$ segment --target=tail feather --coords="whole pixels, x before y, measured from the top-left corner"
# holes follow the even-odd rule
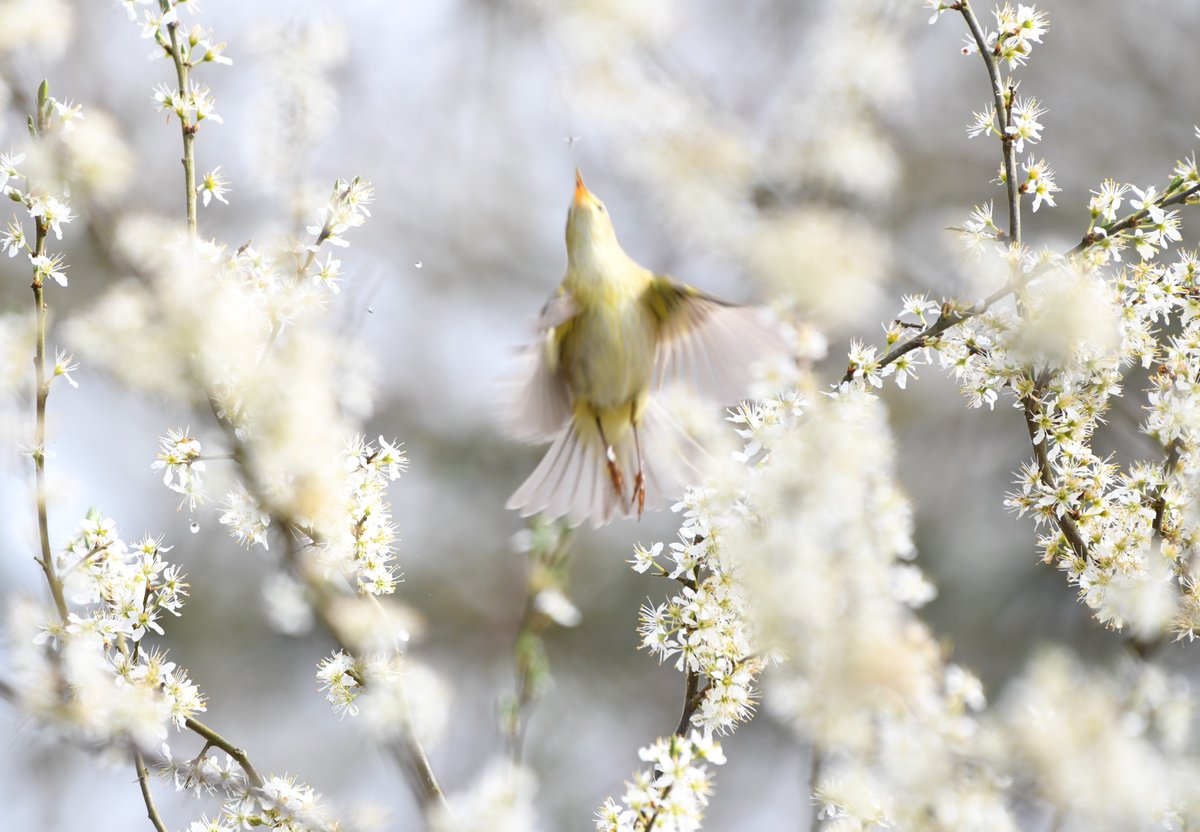
[[[613,444],[614,455],[624,475],[624,490],[619,495],[613,484],[598,434],[587,424],[572,420],[557,433],[552,445],[533,472],[508,500],[506,508],[518,511],[523,518],[541,512],[551,518],[565,517],[572,527],[588,521],[594,528],[607,523],[615,516],[629,516],[637,512],[632,489],[638,466],[636,446],[632,430],[625,431]],[[646,488],[646,510],[653,510],[669,504],[681,496],[686,483],[699,479],[701,460],[708,454],[672,420],[666,410],[652,400],[645,409],[639,424],[639,435],[642,451],[642,467]]]
[[[545,481],[541,488],[544,506],[542,510],[554,516],[566,514],[569,504],[565,490],[574,486],[580,476],[584,475],[582,449],[582,444],[568,427],[569,434],[566,441],[552,445],[551,452],[558,448],[558,453],[546,470]]]
[[[608,522],[619,512],[624,516],[629,513],[628,500],[624,495],[618,496],[610,480],[606,461],[598,441],[589,436],[581,436],[576,421],[571,421],[560,430],[549,450],[535,469],[507,502],[506,507],[518,511],[524,518],[540,512],[552,518],[565,516],[572,527],[589,520],[594,528]]]
[[[582,511],[588,510],[589,506],[579,499],[580,484],[589,478],[590,472],[588,464],[590,455],[583,441],[577,441],[570,446],[570,452],[562,469],[562,478],[553,492],[548,508],[551,514],[565,515],[573,519]]]

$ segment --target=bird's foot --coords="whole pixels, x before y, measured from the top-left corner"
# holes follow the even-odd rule
[[[644,511],[646,495],[645,480],[643,472],[639,470],[636,475],[634,482],[634,498],[637,504],[637,513],[639,520]]]
[[[611,480],[618,497],[623,498],[624,490],[624,476],[611,445],[606,452],[606,457]]]

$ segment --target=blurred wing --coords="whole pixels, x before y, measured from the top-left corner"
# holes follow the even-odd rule
[[[540,333],[552,329],[564,323],[575,316],[579,311],[577,303],[569,292],[564,288],[560,286],[556,292],[546,303],[539,314],[537,322],[537,328]]]
[[[663,276],[656,276],[649,290],[649,302],[662,322],[655,359],[655,387],[678,382],[689,385],[702,394],[724,404],[731,404],[748,395],[754,377],[753,366],[757,361],[767,361],[788,355],[787,341],[766,308],[737,306]]]
[[[577,307],[570,294],[561,289],[542,308],[537,324],[539,333],[536,342],[521,350],[517,366],[504,386],[503,397],[503,426],[506,434],[520,441],[539,443],[553,440],[571,417],[571,404],[568,389],[558,369],[556,329],[577,314]]]

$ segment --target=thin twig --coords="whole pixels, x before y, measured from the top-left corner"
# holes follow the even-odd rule
[[[679,736],[684,736],[690,726],[692,717],[702,700],[704,691],[699,691],[700,674],[688,668],[686,672],[686,688],[681,716],[674,733]]]
[[[556,620],[539,608],[538,600],[542,593],[552,588],[561,590],[565,587],[573,536],[571,531],[554,522],[532,526],[533,540],[526,557],[528,571],[522,612],[513,645],[515,689],[511,702],[504,710],[502,726],[511,759],[519,765],[523,756],[525,739],[534,705],[542,692],[549,669],[543,634]]]
[[[878,365],[880,369],[891,364],[907,353],[927,346],[929,342],[954,326],[985,313],[992,306],[1015,291],[1015,283],[1009,282],[973,306],[965,310],[955,310],[947,304],[934,322],[907,341],[895,347],[878,360]],[[850,368],[843,377],[842,383],[849,383],[854,378],[854,371]]]
[[[1016,164],[1013,134],[1011,130],[1011,88],[1006,88],[1000,74],[999,62],[987,43],[986,36],[968,0],[964,0],[958,6],[969,28],[987,68],[993,94],[996,124],[1004,149],[1004,167],[1008,196],[1009,224],[1008,235],[1011,240],[1019,244],[1022,240],[1019,198],[1019,187],[1016,182]]]
[[[48,308],[45,298],[42,277],[35,265],[31,287],[34,295],[36,324],[34,364],[36,380],[35,433],[33,456],[35,464],[35,485],[40,551],[38,562],[44,573],[60,619],[65,624],[68,618],[68,608],[61,580],[58,576],[49,538],[45,463],[46,455],[46,407],[49,390],[49,381],[46,376],[46,343]],[[35,115],[38,138],[42,137],[48,129],[48,84],[44,80],[38,90]],[[45,256],[49,224],[42,216],[35,219],[36,228],[34,254],[38,257]]]
[[[663,791],[658,801],[655,810],[641,828],[645,832],[649,832],[654,829],[658,817],[677,781],[672,781]]]
[[[814,743],[811,750],[809,774],[809,793],[810,799],[815,796],[820,785],[824,760],[824,756],[819,746]],[[815,804],[809,815],[809,830],[815,828],[818,821]]]
[[[189,123],[185,114],[179,114],[183,145],[183,164],[185,176],[186,200],[186,220],[189,236],[194,239],[197,235],[197,195],[195,181],[195,167],[194,142],[198,125]],[[178,37],[178,21],[167,24],[170,47],[169,51],[176,70],[179,94],[183,99],[189,94],[188,65],[184,60]],[[169,4],[167,0],[159,0],[164,12],[169,11]]]
[[[1164,475],[1162,484],[1158,487],[1154,503],[1155,516],[1153,522],[1153,530],[1160,538],[1164,538],[1165,527],[1167,519],[1166,493],[1168,489],[1170,480],[1176,469],[1181,458],[1183,449],[1183,442],[1177,437],[1169,445],[1164,465]]]
[[[1038,429],[1038,420],[1041,414],[1040,403],[1037,398],[1040,391],[1040,385],[1035,391],[1022,400],[1026,425],[1038,468],[1040,478],[1043,484],[1053,492],[1058,487],[1048,455],[1046,444],[1049,438],[1044,435],[1040,441],[1036,439]],[[1088,548],[1073,518],[1066,514],[1060,516],[1056,513],[1054,519],[1076,555],[1086,561],[1090,557]]]
[[[49,383],[46,377],[46,362],[45,353],[48,307],[44,295],[44,288],[35,268],[35,278],[32,285],[36,315],[36,333],[34,362],[36,379],[36,420],[33,456],[35,464],[35,484],[40,553],[38,561],[43,570],[60,619],[64,624],[67,620],[68,609],[62,584],[57,572],[49,538],[45,461],[46,457],[46,406],[49,390]],[[39,219],[37,223],[35,250],[38,256],[44,256],[47,224]]]
[[[149,819],[157,832],[169,832],[157,808],[149,783],[149,775],[142,752],[137,750],[134,755],[139,784]]]
[[[218,748],[226,752],[242,768],[249,782],[253,787],[258,788],[262,786],[264,781],[252,764],[246,752],[219,734],[214,730],[193,717],[188,717],[185,722],[187,728],[204,739],[208,745]]]
[[[449,815],[450,808],[423,747],[408,731],[397,740],[386,744],[386,748],[412,781],[421,784],[417,794],[424,797],[420,801],[424,811],[428,814],[435,806],[439,807]]]
[[[1119,220],[1107,226],[1102,226],[1103,233],[1091,231],[1084,235],[1080,242],[1068,252],[1068,256],[1080,253],[1105,237],[1110,237],[1114,234],[1124,231],[1137,225],[1144,219],[1149,216],[1150,209],[1146,207],[1134,212]],[[1184,203],[1193,198],[1200,197],[1200,184],[1197,184],[1169,196],[1165,196],[1155,203],[1156,207],[1168,207]]]
[[[64,581],[77,569],[85,564],[89,560],[105,548],[100,546],[93,546],[89,551],[82,556],[74,563],[63,571],[60,577]]]
[[[193,782],[199,782],[200,778],[199,773],[199,769],[207,754],[209,749],[213,747],[211,742],[206,741],[203,747],[193,760],[191,766],[191,771],[184,783],[184,789],[190,787]]]
[[[534,589],[530,586],[521,620],[514,643],[513,649],[515,682],[515,691],[510,712],[506,714],[503,729],[509,749],[509,754],[514,763],[520,764],[523,756],[524,742],[532,704],[536,696],[534,675],[535,671],[534,663],[541,648],[539,616],[534,607]]]

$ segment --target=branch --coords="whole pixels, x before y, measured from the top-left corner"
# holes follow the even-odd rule
[[[895,347],[878,360],[880,369],[887,366],[911,351],[922,348],[946,331],[987,311],[992,306],[1021,287],[1016,281],[1010,281],[983,300],[965,310],[955,310],[944,308],[938,319],[907,341]],[[1135,226],[1148,215],[1150,209],[1141,209],[1104,228],[1104,233],[1088,232],[1077,245],[1064,253],[1066,257],[1077,255],[1098,242],[1106,236],[1111,236]],[[1167,207],[1185,203],[1194,198],[1200,198],[1200,183],[1187,189],[1161,198],[1155,203],[1157,207]],[[853,381],[853,371],[849,371],[842,377],[842,383]],[[1010,192],[1010,214],[1013,205]],[[1038,274],[1036,269],[1030,278]]]
[[[880,368],[886,367],[907,353],[927,346],[928,342],[936,338],[949,329],[985,312],[992,306],[1016,290],[1016,285],[1010,281],[987,297],[973,306],[965,310],[953,310],[948,303],[944,305],[938,319],[903,344],[898,345],[879,359],[878,364]],[[842,383],[847,383],[853,380],[854,375],[853,370],[848,370],[842,379]]]
[[[408,728],[407,720],[398,738],[385,743],[385,747],[409,775],[410,786],[427,815],[437,805],[450,816],[450,807],[430,762],[422,745]],[[318,618],[342,650],[358,660],[362,660],[362,651],[353,644],[354,640],[342,631],[336,616],[331,589],[323,577],[315,577],[301,567],[296,570],[309,592],[311,605]],[[302,535],[311,539],[311,535],[298,524],[286,517],[273,514],[273,518],[278,517],[283,532],[292,538]],[[299,551],[294,548],[288,557],[295,567]]]
[[[1039,384],[1034,392],[1022,400],[1026,425],[1037,464],[1041,481],[1054,492],[1058,486],[1053,474],[1046,447],[1049,438],[1044,435],[1040,442],[1035,439],[1038,428],[1038,418],[1040,414],[1040,403],[1036,397],[1042,388]],[[1090,559],[1089,550],[1073,518],[1068,515],[1060,516],[1055,512],[1055,521],[1076,555],[1086,561]]]
[[[511,700],[503,703],[501,729],[505,737],[511,759],[518,764],[522,760],[525,736],[533,707],[544,689],[549,673],[549,665],[543,635],[553,624],[565,624],[539,608],[538,601],[542,593],[552,589],[562,591],[566,588],[573,536],[572,530],[555,521],[534,520],[529,527],[531,543],[526,554],[527,569],[526,588],[522,612],[513,645],[515,691]]]
[[[208,726],[192,717],[188,717],[185,722],[187,728],[206,740],[209,745],[219,748],[227,753],[243,770],[250,784],[256,788],[262,787],[264,781],[252,764],[246,752],[232,743]]]
[[[252,787],[261,788],[264,782],[250,761],[246,752],[234,745],[215,731],[199,721],[189,717],[185,723],[186,727],[206,740],[206,747],[217,747],[224,751],[240,765]],[[165,832],[149,787],[144,758],[140,751],[135,751],[135,765],[144,800],[147,807],[148,816],[159,832]],[[4,679],[0,679],[0,697],[16,703],[19,697],[16,689]]]
[[[1005,177],[1008,195],[1009,223],[1008,235],[1011,240],[1019,244],[1022,240],[1020,214],[1020,195],[1016,180],[1016,163],[1011,125],[1011,86],[1006,88],[1001,78],[998,61],[994,53],[989,47],[984,33],[976,15],[967,0],[963,0],[957,7],[964,17],[978,48],[980,54],[986,65],[993,92],[996,124],[1003,147]]]
[[[407,729],[399,739],[385,744],[386,748],[409,775],[410,785],[426,813],[437,804],[449,815],[450,808],[422,745]],[[270,519],[290,541],[300,537],[310,539],[315,546],[320,544],[302,523],[276,508],[270,508],[264,488],[252,466],[248,464],[248,450],[231,421],[219,416],[216,402],[210,395],[209,402],[214,418],[225,434],[234,459],[247,488],[260,506],[267,506]],[[309,600],[315,614],[342,650],[356,659],[361,659],[361,651],[353,646],[353,640],[340,630],[333,608],[334,604],[330,586],[323,576],[313,576],[300,567],[295,570],[309,593]],[[299,547],[292,547],[287,557],[295,569],[299,558]]]
[[[1176,469],[1182,455],[1183,443],[1180,438],[1176,438],[1170,443],[1164,465],[1164,479],[1158,489],[1154,503],[1154,511],[1153,530],[1161,538],[1165,538],[1166,508],[1166,493],[1169,485],[1169,481]]]
[[[687,670],[687,676],[686,689],[682,713],[674,734],[681,737],[685,737],[691,722],[691,718],[709,692],[713,689],[714,685],[712,679],[702,688],[698,687],[702,673]],[[753,653],[740,659],[733,664],[733,669],[737,670],[756,658]]]
[[[42,279],[35,266],[32,287],[34,296],[36,320],[35,365],[36,387],[36,419],[34,451],[36,494],[40,551],[37,561],[44,571],[60,620],[66,624],[69,612],[61,579],[84,563],[100,550],[92,549],[66,571],[62,577],[58,574],[49,540],[47,495],[45,481],[46,407],[49,391],[49,381],[46,376],[46,340],[48,311]],[[223,749],[242,766],[249,781],[258,788],[264,783],[244,752],[199,721],[188,717],[186,726],[207,740],[209,744]],[[158,832],[167,832],[151,792],[144,757],[139,749],[134,751],[134,759],[142,794],[150,821]],[[45,81],[39,86],[36,107],[36,134],[41,137],[48,129],[48,87]],[[43,218],[37,218],[34,251],[36,256],[45,256],[49,224]],[[8,683],[0,681],[0,696],[16,701],[16,691]],[[189,225],[194,232],[194,191],[190,203]]]
[[[1021,241],[1020,210],[1020,194],[1016,179],[1016,163],[1013,142],[1009,130],[1011,118],[1011,90],[1006,89],[1000,75],[998,63],[988,46],[986,38],[978,19],[967,2],[963,1],[955,6],[963,15],[987,68],[993,92],[996,126],[1004,148],[1004,163],[1008,202],[1009,226],[1008,237],[1019,245]],[[911,339],[888,352],[879,362],[879,368],[887,366],[909,352],[926,346],[930,340],[956,325],[984,313],[993,305],[1016,290],[1019,286],[1014,278],[978,304],[964,311],[951,311],[945,308],[937,320]],[[843,377],[843,383],[852,381],[854,371],[848,371]]]
[[[195,182],[194,140],[198,125],[190,124],[185,115],[179,114],[184,152],[182,161],[185,175],[186,201],[186,221],[189,237],[193,239],[197,236],[197,196]],[[188,96],[188,66],[184,61],[178,38],[178,22],[170,22],[167,26],[170,43],[170,54],[175,66],[180,97]],[[169,11],[169,3],[165,0],[159,0],[164,12]]]
[[[1020,208],[1020,191],[1016,181],[1016,163],[1011,120],[1012,85],[1005,87],[1000,77],[999,62],[995,52],[989,49],[984,32],[968,0],[964,0],[957,5],[969,28],[987,68],[995,103],[995,117],[1002,145],[1009,214],[1008,238],[1019,247],[1022,243]],[[1041,404],[1037,397],[1045,386],[1045,379],[1038,379],[1033,392],[1021,400],[1027,428],[1042,482],[1053,491],[1058,487],[1046,448],[1047,438],[1043,437],[1040,443],[1035,440],[1038,419],[1041,414]],[[1056,523],[1077,556],[1087,560],[1091,558],[1088,548],[1073,518],[1055,513]]]
[[[44,573],[60,619],[65,624],[68,617],[68,609],[62,583],[57,573],[49,537],[45,464],[46,424],[46,406],[49,390],[49,384],[46,378],[46,366],[45,351],[48,309],[41,280],[37,275],[35,266],[35,276],[32,287],[34,297],[36,320],[35,353],[34,361],[36,384],[36,419],[33,455],[35,466],[35,487],[40,553],[37,560]],[[37,220],[35,247],[38,256],[45,255],[46,222]]]
[[[686,672],[686,686],[683,706],[681,716],[674,733],[679,736],[685,736],[691,722],[691,718],[702,701],[705,691],[699,691],[700,673],[689,669]]]
[[[824,756],[821,750],[814,741],[811,749],[809,775],[809,793],[810,799],[815,798],[822,777],[824,762]],[[808,820],[810,829],[815,829],[817,824],[817,815],[818,811],[815,805],[810,811]],[[814,800],[814,805],[818,802]]]
[[[1082,252],[1106,236],[1110,237],[1116,234],[1136,226],[1144,219],[1149,216],[1149,208],[1143,208],[1107,226],[1102,226],[1102,232],[1091,231],[1084,235],[1080,242],[1067,252],[1068,257]],[[1155,203],[1157,207],[1167,207],[1185,203],[1195,197],[1200,197],[1200,184],[1197,184],[1169,196],[1165,195]]]
[[[424,796],[420,801],[423,810],[428,815],[435,806],[440,806],[448,818],[452,816],[451,810],[422,745],[407,732],[397,741],[386,744],[385,748],[397,763],[408,775],[411,782],[419,784],[418,796]]]
[[[156,805],[150,788],[148,772],[142,752],[137,750],[134,755],[139,784],[149,819],[157,832],[168,832],[167,828],[160,815]]]
[[[525,734],[528,725],[531,707],[538,694],[538,677],[547,673],[543,644],[540,633],[545,627],[546,618],[535,610],[534,604],[537,592],[532,573],[536,568],[531,559],[531,578],[528,584],[524,609],[513,647],[514,673],[516,678],[514,696],[502,726],[511,759],[518,764],[522,759]]]
[[[49,538],[45,462],[46,426],[46,406],[49,390],[49,382],[46,377],[46,361],[45,357],[48,309],[44,294],[43,279],[35,264],[31,286],[34,296],[36,323],[34,367],[36,383],[36,419],[33,457],[35,464],[35,486],[40,552],[38,562],[44,571],[61,623],[66,624],[68,617],[68,608],[62,584],[57,572]],[[36,135],[40,139],[49,128],[49,107],[48,84],[44,80],[38,87],[36,107]],[[44,217],[37,217],[34,252],[37,257],[45,256],[49,224]]]

